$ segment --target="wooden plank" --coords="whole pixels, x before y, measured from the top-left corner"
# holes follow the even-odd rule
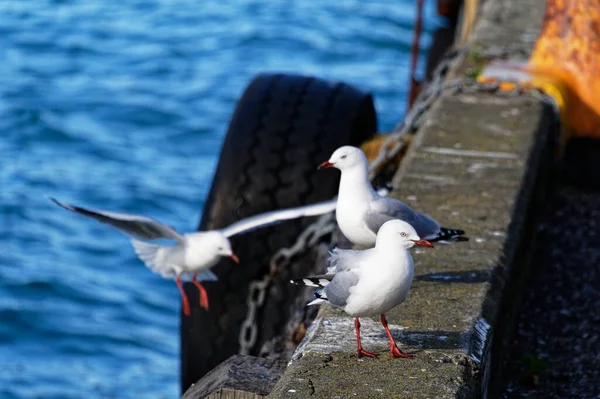
[[[206,399],[261,399],[265,398],[265,396],[247,392],[226,388],[220,388],[219,390],[211,394]]]
[[[218,366],[186,391],[181,399],[199,399],[203,398],[218,399],[259,399],[268,395],[284,371],[288,362],[243,355],[234,355]]]

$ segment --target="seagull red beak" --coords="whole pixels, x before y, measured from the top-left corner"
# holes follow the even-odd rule
[[[239,264],[239,259],[236,255],[232,253],[229,257],[234,261],[234,262]]]
[[[434,248],[434,245],[430,242],[427,240],[422,239],[420,240],[411,240],[417,245],[419,245],[425,247]]]
[[[318,170],[329,168],[333,167],[335,165],[327,160],[319,165]]]

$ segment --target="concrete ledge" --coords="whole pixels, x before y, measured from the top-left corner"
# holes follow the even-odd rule
[[[445,225],[465,228],[472,240],[449,246],[438,245],[435,250],[414,250],[416,277],[408,300],[388,315],[392,331],[402,348],[416,354],[414,360],[388,359],[386,334],[378,322],[364,319],[364,347],[381,353],[380,359],[357,360],[355,356],[355,339],[351,318],[330,307],[324,307],[296,352],[291,364],[272,393],[271,397],[299,397],[320,391],[323,397],[345,397],[356,394],[360,397],[399,395],[414,398],[476,397],[481,390],[479,368],[489,361],[493,331],[501,318],[500,312],[503,295],[508,294],[507,278],[517,263],[516,255],[526,232],[526,219],[537,179],[543,171],[553,127],[553,110],[534,100],[522,98],[500,98],[478,95],[463,95],[443,99],[420,132],[394,182],[400,189],[397,196],[417,209],[426,211]]]
[[[472,241],[446,246],[438,244],[434,250],[418,249],[414,251],[416,277],[408,300],[388,315],[391,330],[401,349],[415,354],[414,360],[390,359],[385,332],[376,320],[361,319],[364,349],[381,353],[378,359],[356,359],[354,331],[351,318],[330,307],[323,307],[293,357],[288,368],[269,396],[274,398],[307,397],[345,398],[349,397],[472,398],[484,396],[494,383],[488,378],[496,367],[495,350],[506,328],[512,325],[516,303],[522,290],[520,282],[528,267],[527,258],[535,209],[531,206],[543,194],[552,163],[553,138],[557,135],[556,116],[552,108],[533,98],[478,94],[462,94],[454,96],[445,96],[436,103],[412,144],[392,184],[398,189],[392,194],[418,210],[430,214],[444,225],[466,230]],[[544,4],[536,1],[490,0],[485,3],[473,40],[485,54],[503,48],[505,54],[518,53],[522,59],[529,49],[521,44],[524,32],[532,31],[532,18],[539,14],[540,22]],[[493,34],[494,26],[506,22],[512,29]],[[456,66],[455,74],[470,67],[473,60],[466,60],[466,64]],[[519,9],[518,24],[510,16]]]

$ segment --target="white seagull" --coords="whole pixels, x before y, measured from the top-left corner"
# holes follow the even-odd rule
[[[433,219],[427,215],[415,212],[410,207],[399,200],[379,195],[373,188],[368,178],[368,160],[361,149],[350,146],[344,146],[337,149],[332,155],[329,160],[322,163],[318,169],[335,167],[341,171],[341,178],[337,200],[336,217],[338,225],[343,234],[353,243],[366,247],[372,247],[375,243],[377,233],[380,227],[389,220],[400,219],[412,225],[420,236],[431,241],[452,240],[465,241],[469,238],[462,236],[466,233],[461,230],[443,228]]]
[[[286,220],[323,214],[335,210],[336,201],[332,200],[306,206],[263,213],[241,220],[223,229],[201,232],[181,234],[172,228],[153,219],[144,216],[88,209],[64,203],[50,197],[48,198],[57,205],[68,210],[91,218],[116,228],[132,237],[131,241],[136,253],[148,268],[166,278],[175,279],[182,296],[184,313],[189,316],[190,312],[189,302],[181,283],[182,278],[190,279],[200,292],[200,306],[205,309],[209,308],[208,294],[199,281],[217,281],[217,276],[209,269],[217,263],[221,257],[229,257],[238,264],[239,260],[232,250],[229,237],[272,225]],[[175,245],[160,245],[143,242],[158,239],[176,240]]]
[[[319,287],[314,294],[317,299],[307,304],[312,305],[328,302],[355,318],[355,329],[357,341],[357,356],[377,357],[375,353],[365,351],[362,347],[360,339],[360,326],[359,317],[379,315],[390,341],[390,352],[392,357],[410,358],[414,355],[402,352],[397,346],[389,329],[385,314],[403,302],[408,296],[414,273],[413,260],[409,251],[414,245],[434,247],[429,241],[420,238],[412,226],[402,220],[392,220],[385,223],[379,230],[374,248],[363,250],[342,250],[336,249],[330,253],[328,275],[291,280],[293,284]]]

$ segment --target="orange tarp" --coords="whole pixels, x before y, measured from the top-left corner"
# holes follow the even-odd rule
[[[564,101],[566,121],[574,136],[591,136],[600,138],[600,0],[547,0],[543,26],[527,68],[534,76],[534,85],[546,83],[553,85],[561,92]]]

